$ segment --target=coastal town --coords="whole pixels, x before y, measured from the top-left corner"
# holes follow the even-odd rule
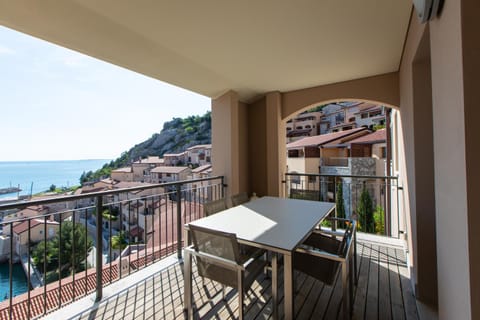
[[[55,199],[60,196],[83,196],[75,201],[55,202],[44,205],[29,206],[23,209],[2,212],[2,228],[0,238],[0,260],[6,262],[12,257],[14,263],[21,263],[33,289],[42,287],[51,282],[55,285],[57,266],[43,265],[42,252],[46,242],[65,241],[60,234],[69,223],[86,234],[81,243],[95,239],[99,227],[102,234],[102,264],[119,267],[115,274],[129,273],[139,258],[137,253],[150,250],[168,252],[176,238],[172,221],[167,219],[178,202],[175,183],[182,182],[181,208],[183,213],[201,210],[202,204],[212,199],[213,188],[212,181],[203,180],[212,176],[212,144],[192,145],[182,152],[165,154],[161,157],[152,155],[137,159],[126,166],[113,169],[109,175],[95,181],[88,181],[75,190],[66,194],[44,193],[33,197],[29,200]],[[286,122],[286,164],[288,173],[355,175],[386,175],[387,142],[385,126],[389,113],[385,107],[363,102],[340,102],[323,106],[320,110],[301,113]],[[97,244],[93,241],[83,250],[84,259],[66,275],[80,271],[78,278],[83,271],[95,267]],[[96,197],[87,195],[117,190],[102,208],[103,222],[101,226],[96,225]],[[290,194],[300,190],[307,190],[305,186],[312,182],[311,177],[298,176],[288,184]],[[351,210],[350,206],[356,205],[353,188],[345,177],[343,188],[346,210]],[[333,201],[331,189],[323,187],[324,198]],[[319,187],[312,192],[319,192]]]

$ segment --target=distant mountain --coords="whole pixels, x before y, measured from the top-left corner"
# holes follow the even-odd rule
[[[106,164],[100,169],[94,172],[84,172],[80,178],[80,183],[96,180],[110,175],[111,170],[126,166],[139,159],[149,156],[158,156],[162,157],[165,153],[178,153],[186,150],[188,147],[199,144],[211,144],[211,112],[209,111],[201,116],[190,116],[186,118],[174,118],[170,121],[164,123],[163,128],[159,133],[155,133],[148,139],[136,145],[129,150],[125,152],[118,158]]]

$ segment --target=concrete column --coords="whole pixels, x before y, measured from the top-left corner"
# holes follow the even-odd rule
[[[286,165],[286,135],[285,124],[281,119],[282,108],[281,105],[281,94],[278,92],[271,92],[266,95],[266,133],[266,146],[267,150],[266,154],[267,162],[267,185],[268,195],[273,196],[280,196],[283,194],[282,189],[282,181],[284,176]]]
[[[439,302],[439,319],[480,319],[480,280],[478,272],[480,265],[480,233],[478,229],[480,205],[478,199],[480,173],[479,166],[479,148],[480,127],[477,122],[479,115],[478,104],[480,97],[478,82],[480,50],[478,40],[480,6],[478,1],[464,0],[460,1],[445,1],[441,16],[430,23],[432,79],[435,170],[436,217]]]
[[[413,121],[414,145],[415,189],[417,193],[415,200],[416,215],[415,232],[417,241],[415,255],[417,263],[415,292],[418,299],[433,306],[437,306],[437,283],[435,213],[434,166],[433,143],[432,89],[431,80],[430,43],[428,28],[426,28],[416,53],[412,66],[413,98]]]
[[[238,100],[238,94],[232,90],[212,101],[212,159],[213,175],[225,175],[225,182],[228,186],[226,190],[226,196],[248,190],[248,161],[247,138],[247,127],[246,106]]]
[[[285,172],[286,164],[286,147],[285,124],[281,119],[282,103],[282,94],[279,92],[272,92],[252,103],[248,107],[248,146],[251,157],[249,158],[250,188],[250,192],[255,192],[260,196],[279,196],[283,195],[283,189],[282,180]]]

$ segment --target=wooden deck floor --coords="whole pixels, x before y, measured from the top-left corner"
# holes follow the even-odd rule
[[[358,243],[358,265],[359,281],[355,294],[353,319],[419,319],[415,301],[407,274],[403,249],[363,241]],[[185,319],[183,308],[183,273],[181,264],[177,264],[158,273],[103,302],[95,309],[88,310],[73,318],[77,319]],[[301,273],[295,273],[295,319],[336,319],[342,317],[341,306],[342,291],[339,278],[332,288]],[[196,317],[202,319],[237,319],[238,309],[236,290],[230,290],[226,297],[227,301],[222,301],[221,286],[206,280],[204,288],[200,279],[194,275],[194,299],[197,310]],[[271,280],[260,276],[254,284],[246,299],[246,319],[271,319]],[[280,296],[279,307],[280,315],[283,316],[283,279],[280,279]]]

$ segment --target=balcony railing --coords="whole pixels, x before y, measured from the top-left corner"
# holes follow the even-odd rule
[[[320,163],[321,166],[329,166],[348,167],[349,165],[349,158],[345,157],[330,157],[328,158],[321,158]]]
[[[94,292],[98,302],[102,297],[102,292],[104,287],[145,267],[175,252],[180,258],[183,246],[182,229],[184,224],[203,216],[203,203],[224,197],[224,179],[220,176],[209,178],[190,180],[78,195],[0,205],[0,213],[3,219],[0,223],[4,234],[0,238],[0,254],[8,263],[8,292],[0,306],[0,319],[31,319],[48,313]],[[26,292],[15,296],[16,287],[13,277],[14,262],[21,262],[26,274],[28,288]],[[62,207],[37,216],[21,217],[22,210],[40,206],[54,208]],[[197,182],[203,182],[201,187]]]
[[[285,197],[305,199],[320,201],[336,202],[335,216],[357,217],[360,231],[398,238],[406,235],[404,217],[400,215],[400,207],[403,201],[402,187],[398,183],[398,177],[394,176],[341,175],[321,174],[286,173],[284,183]]]

